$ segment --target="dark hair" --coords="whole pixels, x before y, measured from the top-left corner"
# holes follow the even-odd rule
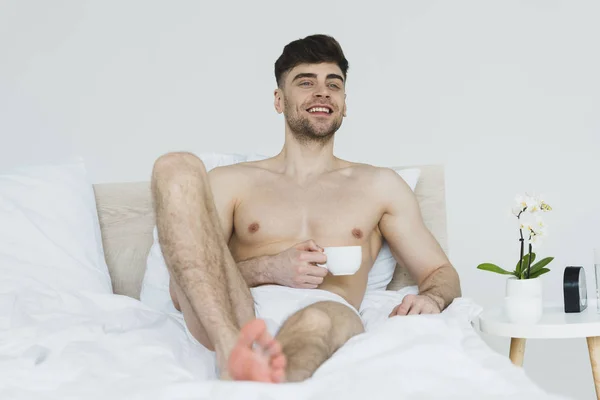
[[[285,46],[281,55],[275,63],[275,76],[278,86],[282,87],[284,75],[299,64],[308,63],[316,63],[329,62],[336,63],[342,71],[345,81],[349,65],[345,56],[339,43],[331,36],[321,34],[317,34],[293,41]]]

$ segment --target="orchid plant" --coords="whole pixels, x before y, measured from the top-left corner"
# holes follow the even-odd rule
[[[547,236],[548,232],[541,214],[553,210],[541,197],[533,196],[527,194],[524,196],[520,195],[516,196],[515,200],[516,204],[512,209],[512,214],[518,219],[519,227],[520,257],[513,271],[509,271],[491,263],[486,263],[480,264],[477,268],[483,270],[494,272],[505,275],[512,275],[519,279],[531,279],[536,278],[550,271],[546,266],[553,261],[554,257],[547,257],[533,264],[536,258],[536,254],[532,251],[541,245],[543,237]],[[528,251],[525,255],[525,242],[527,239]]]

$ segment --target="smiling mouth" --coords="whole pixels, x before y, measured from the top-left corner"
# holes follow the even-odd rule
[[[333,111],[331,108],[324,106],[315,106],[317,107],[312,107],[306,110],[311,114],[316,115],[323,115],[321,116],[329,115],[333,113]]]

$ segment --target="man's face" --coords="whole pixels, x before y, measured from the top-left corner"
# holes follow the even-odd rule
[[[295,137],[302,141],[328,142],[341,125],[346,112],[345,99],[345,84],[342,72],[336,63],[322,63],[318,64],[301,64],[289,71],[285,77],[283,88],[278,88],[275,92],[275,106],[278,112],[283,112],[287,123]]]

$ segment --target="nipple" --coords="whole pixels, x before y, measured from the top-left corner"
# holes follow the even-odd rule
[[[363,233],[361,229],[357,228],[355,228],[352,230],[352,234],[355,238],[360,239],[363,237]]]
[[[255,233],[259,230],[260,226],[257,222],[253,222],[255,223],[250,224],[248,228],[248,231],[251,233]]]

